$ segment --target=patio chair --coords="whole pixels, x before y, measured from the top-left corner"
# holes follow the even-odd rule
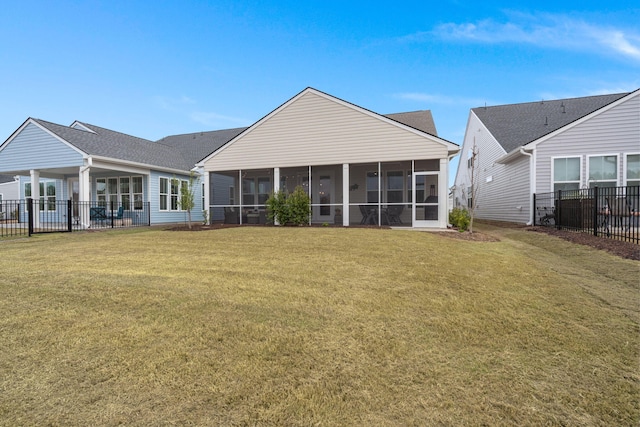
[[[239,223],[239,219],[238,212],[232,207],[224,207],[224,223],[227,224],[237,224]]]
[[[386,210],[388,221],[390,225],[398,225],[403,224],[401,217],[404,207],[404,205],[392,205],[394,206],[389,206]]]

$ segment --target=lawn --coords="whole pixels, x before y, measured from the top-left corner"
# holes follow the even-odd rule
[[[143,230],[43,235],[0,243],[0,425],[379,425],[638,425],[640,421],[640,263],[522,229],[485,229],[501,239],[497,242],[464,241],[434,233],[368,229],[243,227],[199,232]]]

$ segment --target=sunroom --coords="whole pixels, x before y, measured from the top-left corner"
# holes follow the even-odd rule
[[[308,88],[230,141],[199,164],[205,170],[205,196],[211,222],[232,224],[264,224],[268,222],[266,202],[273,192],[283,191],[290,193],[297,187],[302,187],[311,200],[310,224],[349,226],[363,225],[374,226],[425,227],[445,228],[447,224],[447,182],[449,159],[458,152],[458,146],[421,130],[338,99],[324,93]]]

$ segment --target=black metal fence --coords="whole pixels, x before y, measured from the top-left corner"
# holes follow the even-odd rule
[[[627,186],[625,187],[595,187],[587,189],[558,191],[551,193],[542,193],[534,194],[534,225],[547,226],[574,231],[591,233],[595,236],[605,237],[628,241],[638,244],[640,240],[640,186]]]
[[[114,203],[84,202],[74,202],[70,200],[39,200],[27,199],[25,200],[3,201],[0,205],[0,237],[27,236],[38,233],[65,232],[93,229],[150,226],[150,203],[138,203],[134,206]]]

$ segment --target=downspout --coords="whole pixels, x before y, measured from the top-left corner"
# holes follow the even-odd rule
[[[533,193],[533,182],[534,178],[533,163],[533,154],[525,151],[523,146],[519,150],[521,154],[529,157],[530,180],[529,201],[529,221],[525,224],[530,227],[533,223],[533,205],[532,201]]]

